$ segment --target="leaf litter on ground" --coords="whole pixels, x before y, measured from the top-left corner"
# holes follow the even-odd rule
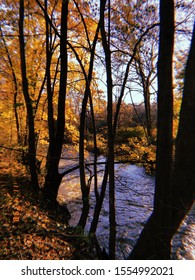
[[[0,259],[9,260],[24,260],[28,259],[35,260],[59,260],[82,259],[96,259],[96,255],[93,243],[91,241],[80,229],[69,227],[67,222],[51,207],[51,203],[48,201],[43,192],[32,188],[25,173],[18,168],[20,170],[13,170],[16,165],[12,166],[10,171],[9,165],[5,163],[5,156],[0,152],[0,158],[4,157],[3,159],[4,165],[2,169],[0,165],[0,190],[1,194],[0,199],[0,226],[1,230],[0,237]]]

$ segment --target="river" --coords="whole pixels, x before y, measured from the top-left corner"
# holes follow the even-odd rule
[[[152,211],[154,192],[154,177],[146,174],[144,168],[136,165],[124,164],[116,164],[115,167],[116,189],[116,211],[117,233],[117,248],[116,259],[124,259],[127,257],[135,243],[144,225]],[[175,236],[173,240],[173,246],[172,259],[182,259],[195,260],[195,205],[194,205]],[[79,176],[79,171],[78,169],[64,177],[59,189],[59,196],[61,200],[66,203],[71,214],[71,218],[69,224],[73,226],[77,225],[81,213],[82,205]],[[99,221],[97,232],[96,231],[98,239],[101,246],[107,249],[108,245],[109,229],[109,218],[108,193],[106,193]],[[88,231],[92,220],[95,201],[93,187],[92,185],[90,195],[90,204],[91,206],[87,224],[85,230]],[[67,170],[76,165],[78,165],[78,161],[73,161],[72,159],[64,160],[62,158],[59,168],[60,172]],[[103,174],[104,165],[99,165],[98,181],[100,186]],[[101,162],[105,160],[102,156],[97,160]]]

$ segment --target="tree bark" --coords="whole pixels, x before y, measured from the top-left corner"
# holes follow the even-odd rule
[[[51,199],[55,204],[58,192],[58,189],[61,182],[62,178],[61,174],[59,174],[58,169],[62,148],[64,140],[65,116],[65,106],[67,83],[67,74],[68,70],[67,69],[68,65],[67,42],[67,33],[68,27],[67,29],[68,15],[68,8],[69,0],[62,1],[61,16],[61,24],[60,47],[60,52],[61,64],[59,93],[58,100],[58,107],[57,124],[55,136],[54,140],[54,133],[53,118],[52,114],[53,110],[52,103],[52,94],[53,93],[49,92],[49,97],[48,101],[50,106],[49,107],[49,112],[50,136],[55,144],[50,147],[50,163],[47,172],[45,185]],[[50,91],[50,85],[48,80],[48,87]],[[48,73],[49,75],[49,68]]]
[[[85,77],[86,82],[86,86],[83,100],[82,104],[82,108],[80,118],[80,128],[79,149],[79,157],[80,173],[80,177],[81,189],[82,195],[83,207],[80,219],[78,225],[82,227],[83,228],[85,227],[89,211],[90,206],[89,204],[89,200],[90,186],[87,185],[86,181],[85,168],[84,147],[84,139],[85,123],[86,111],[88,100],[89,98],[90,102],[91,111],[93,122],[94,146],[96,150],[97,145],[96,142],[95,122],[94,118],[93,105],[90,87],[91,82],[92,78],[94,62],[96,44],[98,39],[99,27],[99,23],[94,37],[93,43],[92,45],[92,49],[90,45],[91,54],[88,75],[86,74],[85,69],[82,69]],[[97,158],[95,152],[94,162],[94,166],[95,184],[97,184],[97,171],[96,164]],[[86,32],[87,34],[87,30],[86,28]]]
[[[53,98],[51,82],[51,75],[50,71],[51,63],[52,56],[50,46],[51,46],[50,41],[49,25],[47,17],[48,4],[48,0],[45,0],[45,18],[46,38],[46,67],[47,87],[47,98],[48,108],[47,115],[48,121],[49,139],[49,143],[47,159],[47,169],[50,170],[50,165],[52,165],[52,159],[54,158],[55,154],[55,133],[54,124],[53,105]]]
[[[26,68],[25,48],[24,33],[24,0],[20,0],[19,17],[19,35],[20,51],[21,69],[22,79],[23,93],[27,110],[28,126],[28,153],[29,165],[31,177],[31,181],[32,185],[38,187],[38,180],[36,164],[36,141],[34,123],[34,118],[32,102],[29,92],[27,75]]]
[[[167,225],[163,224],[164,228],[159,223],[159,219],[163,216],[159,216],[157,211],[152,214],[145,226],[137,243],[129,257],[129,259],[166,259],[170,258],[170,244],[171,240],[178,229],[182,221],[193,205],[195,198],[195,190],[194,186],[195,182],[195,129],[194,131],[195,123],[195,81],[194,77],[195,69],[195,24],[192,39],[191,46],[186,66],[183,96],[180,114],[179,128],[176,143],[175,163],[173,173],[172,187],[170,191],[171,203],[171,207],[165,205],[166,214],[169,210],[168,217],[171,217],[171,225],[167,219]]]
[[[145,226],[134,248],[129,257],[129,259],[169,259],[171,252],[171,245],[170,230],[172,221],[171,200],[172,176],[172,127],[173,105],[172,80],[172,62],[174,39],[174,0],[160,0],[160,40],[159,47],[158,70],[158,122],[157,127],[158,131],[157,133],[156,180],[154,202],[154,209],[152,214]]]
[[[145,75],[142,64],[141,59],[138,54],[138,58],[136,60],[137,66],[136,64],[136,69],[139,76],[140,76],[143,89],[144,102],[145,112],[145,124],[147,132],[146,136],[147,136],[148,143],[150,143],[151,137],[152,128],[151,113],[151,109],[150,94],[149,83],[151,74],[153,69],[149,72],[147,76]]]
[[[181,222],[190,209],[194,202],[195,196],[195,130],[195,80],[194,76],[195,70],[195,25],[194,23],[193,38],[192,36],[191,46],[186,66],[185,72],[185,76],[183,96],[180,114],[180,117],[178,133],[176,141],[176,149],[174,171],[174,175],[172,195],[172,220],[171,237],[175,234]]]
[[[108,1],[108,36],[106,36],[105,24],[104,20],[106,19],[104,15],[105,11],[106,0],[103,1],[101,1],[100,10],[100,26],[102,38],[102,42],[105,55],[106,66],[107,84],[107,115],[108,137],[108,163],[109,185],[109,220],[110,226],[109,249],[109,256],[111,259],[115,259],[116,243],[116,231],[115,210],[115,190],[114,167],[114,137],[113,114],[113,103],[112,92],[113,88],[112,75],[111,54],[110,45],[110,1]]]
[[[92,234],[96,232],[97,227],[99,219],[99,217],[102,207],[103,202],[105,195],[106,189],[108,178],[108,162],[106,162],[103,180],[102,183],[101,190],[98,199],[96,199],[96,202],[94,211],[93,220],[92,220],[89,233]]]

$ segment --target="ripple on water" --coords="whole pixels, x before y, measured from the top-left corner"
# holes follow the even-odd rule
[[[154,178],[145,173],[144,168],[134,165],[118,164],[116,170],[116,211],[117,233],[117,259],[123,259],[128,255],[133,247],[144,225],[152,211],[154,191]],[[195,259],[195,205],[192,210],[181,226],[173,241],[173,259]],[[59,190],[59,194],[62,199],[67,205],[72,216],[70,222],[70,226],[76,226],[79,220],[82,207],[79,172],[80,171],[76,170],[64,178]],[[98,225],[97,234],[99,241],[102,246],[107,248],[109,235],[109,203],[108,192],[107,190]],[[92,206],[90,210],[86,231],[89,230],[93,215],[95,201],[95,197],[93,191],[90,192],[90,202]],[[68,161],[68,167],[65,167],[65,160],[59,167],[70,169],[71,167],[71,162]],[[100,186],[101,184],[103,174],[101,171],[98,180]],[[75,162],[72,162],[74,166]]]

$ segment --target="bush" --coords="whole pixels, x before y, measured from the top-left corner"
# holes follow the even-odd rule
[[[105,138],[101,135],[97,135],[97,149],[98,155],[106,155],[107,153],[107,142]],[[90,152],[94,152],[94,144],[93,139],[91,140],[86,141],[86,149]]]
[[[118,129],[116,136],[116,142],[119,143],[128,143],[128,139],[131,138],[138,138],[140,141],[144,135],[144,131],[143,127],[139,126],[135,127],[125,128]]]
[[[79,142],[79,133],[78,129],[74,125],[66,123],[65,129],[64,140],[65,143],[76,144]]]

